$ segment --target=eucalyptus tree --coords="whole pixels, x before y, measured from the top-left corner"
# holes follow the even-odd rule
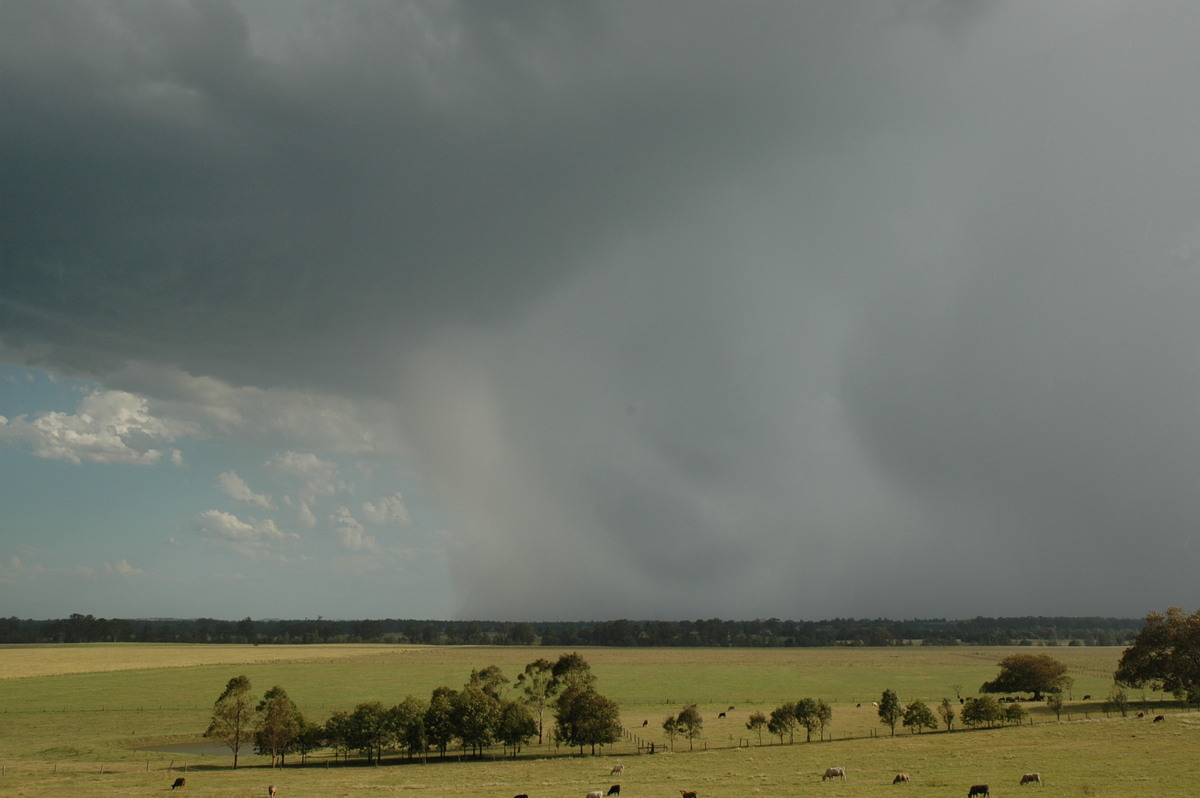
[[[203,736],[217,739],[231,749],[233,756],[233,769],[237,768],[240,749],[243,745],[251,740],[253,713],[250,696],[251,684],[249,678],[243,675],[229,679],[225,689],[215,702],[210,724]]]
[[[275,767],[277,758],[281,766],[285,755],[292,747],[294,742],[300,734],[302,717],[298,708],[281,686],[274,686],[264,696],[255,709],[257,716],[255,732],[255,745],[256,753],[271,756],[271,766]]]

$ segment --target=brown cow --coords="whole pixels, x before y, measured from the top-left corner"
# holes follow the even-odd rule
[[[177,788],[182,788],[186,786],[186,777],[179,777],[174,780],[172,787],[172,791]]]
[[[267,789],[268,789],[268,794],[270,798],[274,798],[277,794],[278,790],[277,786],[273,784],[270,784]]]
[[[909,774],[905,773],[898,773],[895,777],[892,784],[905,783],[909,783],[910,779]]]
[[[697,798],[697,794],[696,791],[686,791],[680,790],[682,798]]]
[[[986,784],[978,784],[970,787],[968,795],[968,798],[973,798],[976,796],[982,796],[985,798],[990,798],[989,786]]]
[[[1158,723],[1156,722],[1161,722],[1165,721],[1165,715],[1157,715],[1153,718],[1153,722]]]
[[[1043,783],[1039,772],[1031,772],[1022,775],[1020,782],[1022,786],[1029,783],[1035,783],[1042,785]]]

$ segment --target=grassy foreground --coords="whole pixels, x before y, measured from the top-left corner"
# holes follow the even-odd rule
[[[955,694],[974,695],[980,683],[995,676],[999,659],[1022,648],[755,649],[580,649],[596,674],[599,692],[619,702],[630,737],[596,757],[569,756],[550,745],[531,747],[516,761],[453,762],[344,766],[318,755],[306,766],[273,771],[244,749],[239,770],[230,770],[228,757],[141,750],[195,741],[207,724],[213,701],[233,675],[246,674],[257,697],[274,685],[282,685],[308,718],[322,723],[332,712],[365,701],[399,702],[407,693],[426,698],[437,685],[462,686],[472,669],[497,664],[511,679],[535,658],[556,659],[558,649],[505,647],[72,645],[0,648],[0,796],[156,795],[168,791],[175,776],[187,775],[187,796],[263,796],[268,783],[279,784],[281,797],[378,794],[426,796],[574,796],[620,782],[623,796],[677,796],[681,790],[696,790],[700,798],[809,794],[857,796],[904,794],[963,796],[971,783],[990,783],[993,796],[1014,795],[1039,788],[1017,786],[1021,773],[1037,769],[1047,782],[1038,795],[1189,796],[1200,794],[1200,767],[1194,754],[1200,735],[1200,716],[1152,702],[1150,714],[1166,711],[1167,722],[1105,716],[1101,710],[1121,648],[1040,648],[1067,663],[1075,680],[1069,716],[1060,723],[1040,705],[1029,705],[1030,725],[966,732],[888,735],[870,703],[885,689],[895,689],[903,703],[920,698],[931,705]],[[834,707],[832,740],[788,745],[746,731],[747,716],[804,697],[823,698]],[[637,741],[664,743],[660,722],[689,703],[698,703],[705,719],[704,736],[693,744],[677,740],[675,754],[639,754]],[[833,763],[847,767],[847,781],[821,783],[820,773]],[[892,777],[903,770],[913,777],[909,786],[891,786]],[[626,765],[622,778],[607,775],[615,760]]]

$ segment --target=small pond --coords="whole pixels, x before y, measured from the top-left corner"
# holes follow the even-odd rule
[[[232,757],[232,753],[227,745],[206,740],[172,743],[166,743],[136,748],[137,751],[173,754],[187,754],[226,757]],[[241,752],[243,754],[252,753],[252,748],[248,747]]]

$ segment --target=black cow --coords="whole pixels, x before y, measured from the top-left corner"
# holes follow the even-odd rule
[[[186,777],[179,777],[174,780],[172,787],[172,791],[177,788],[182,788],[186,786]]]
[[[608,796],[620,795],[620,784],[613,784],[609,789],[606,794]]]
[[[985,798],[989,798],[990,794],[988,784],[978,784],[970,787],[968,795],[968,798],[973,798],[976,796],[982,796]]]

